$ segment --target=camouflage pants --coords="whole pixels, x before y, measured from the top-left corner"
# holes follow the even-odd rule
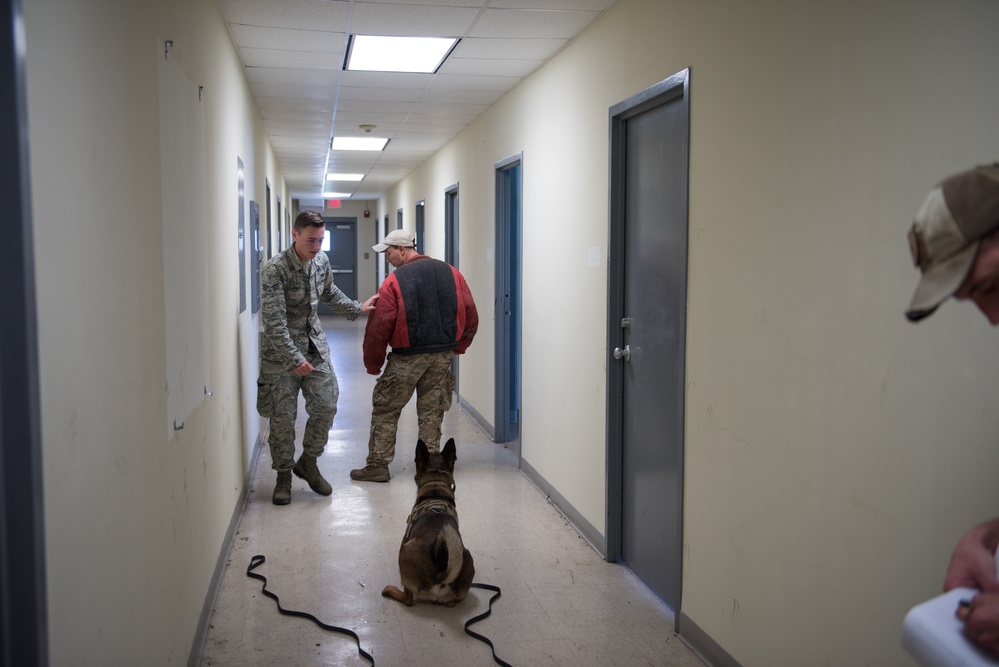
[[[386,367],[376,382],[372,397],[372,414],[367,463],[374,466],[387,466],[394,458],[398,422],[402,411],[416,390],[419,436],[432,452],[438,452],[444,413],[451,407],[454,378],[451,365],[455,354],[450,351],[411,355],[389,354]]]
[[[303,439],[303,452],[318,458],[323,452],[336,413],[339,394],[337,379],[330,361],[313,361],[316,370],[303,378],[291,373],[261,374],[257,385],[261,396],[270,396],[270,428],[268,442],[272,459],[272,468],[276,470],[289,470],[295,466],[295,427],[298,410],[298,396],[300,391],[305,401],[305,409],[308,416]]]

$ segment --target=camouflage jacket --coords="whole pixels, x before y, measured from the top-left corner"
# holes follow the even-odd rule
[[[260,373],[289,372],[307,360],[329,359],[329,350],[325,332],[318,315],[318,307],[320,300],[331,308],[333,312],[350,320],[356,319],[361,312],[361,303],[348,298],[334,283],[327,255],[322,251],[312,260],[303,263],[293,246],[267,261],[261,271],[261,317],[263,332],[260,348]]]

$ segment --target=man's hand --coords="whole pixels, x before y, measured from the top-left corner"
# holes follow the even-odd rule
[[[375,303],[379,297],[377,293],[367,299],[362,305],[361,312],[366,313],[371,311],[375,309]]]
[[[300,377],[304,377],[308,375],[316,369],[307,361],[306,361],[294,369],[294,374]]]
[[[985,649],[999,655],[999,593],[979,593],[973,597],[969,604],[962,602],[955,615],[964,623],[964,631],[967,636]]]
[[[999,593],[999,582],[995,557],[996,547],[999,540],[999,518],[971,528],[962,538],[953,551],[944,582],[944,590],[948,591],[958,587],[966,587],[975,588],[987,593]]]
[[[976,588],[980,591],[969,601],[962,601],[955,614],[964,624],[964,632],[970,639],[989,651],[999,655],[999,580],[997,576],[996,548],[999,541],[999,518],[974,527],[963,536],[954,549],[944,582],[944,590],[951,590],[958,587]]]

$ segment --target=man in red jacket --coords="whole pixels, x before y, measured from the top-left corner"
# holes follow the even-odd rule
[[[478,314],[468,285],[458,270],[442,261],[417,253],[413,234],[403,230],[394,230],[372,248],[377,252],[385,252],[387,261],[397,269],[384,280],[366,326],[363,347],[364,364],[369,374],[378,375],[386,358],[387,347],[392,346],[384,370],[376,382],[372,398],[373,407],[366,467],[350,471],[351,478],[360,481],[387,482],[390,478],[388,466],[394,457],[398,422],[402,410],[416,391],[419,436],[433,453],[439,450],[442,418],[451,405],[454,382],[452,363],[454,355],[464,353],[472,341],[478,327]]]

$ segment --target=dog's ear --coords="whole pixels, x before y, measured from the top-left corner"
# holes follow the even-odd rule
[[[450,438],[447,442],[442,452],[442,456],[445,462],[452,468],[454,463],[456,460],[456,447],[454,438]]]
[[[422,439],[419,439],[416,448],[415,462],[416,462],[418,471],[425,469],[429,458],[429,451],[426,445]]]

